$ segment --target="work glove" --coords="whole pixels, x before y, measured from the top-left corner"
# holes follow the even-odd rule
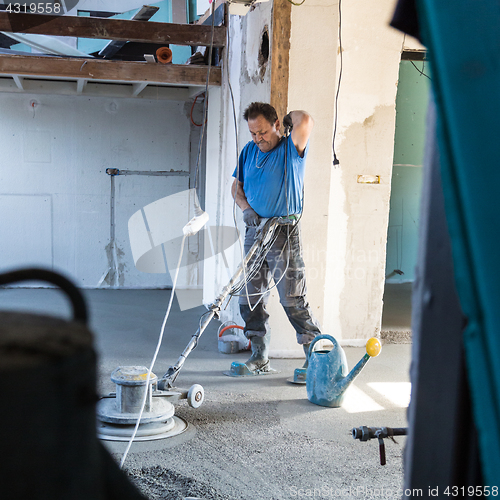
[[[260,221],[260,218],[258,214],[250,207],[243,211],[243,218],[246,225],[247,226],[258,226]]]
[[[293,127],[293,121],[292,123],[291,113],[288,113],[283,119],[283,123],[285,135],[289,135],[287,134],[292,131]]]

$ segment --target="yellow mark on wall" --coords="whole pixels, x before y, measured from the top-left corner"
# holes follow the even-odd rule
[[[380,176],[378,175],[371,175],[363,174],[357,176],[357,183],[374,184],[380,184]]]

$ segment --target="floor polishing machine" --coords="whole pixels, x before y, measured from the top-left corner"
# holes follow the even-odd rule
[[[177,435],[187,430],[187,423],[179,417],[175,416],[173,402],[185,399],[191,407],[198,408],[204,401],[204,388],[197,383],[188,389],[177,388],[175,382],[188,356],[197,345],[199,339],[213,318],[218,317],[224,303],[229,296],[235,294],[235,290],[241,290],[252,277],[251,263],[264,258],[277,236],[277,227],[284,225],[292,225],[297,222],[293,219],[276,217],[269,219],[262,219],[258,228],[255,241],[228,283],[200,319],[199,327],[174,365],[159,379],[153,372],[148,378],[148,368],[141,366],[126,366],[117,368],[111,375],[111,379],[116,385],[116,391],[102,397],[97,406],[98,434],[101,439],[115,441],[129,441],[133,435],[135,441],[155,440]],[[197,233],[208,221],[208,215],[201,220],[193,219],[184,227],[184,234],[188,236]]]

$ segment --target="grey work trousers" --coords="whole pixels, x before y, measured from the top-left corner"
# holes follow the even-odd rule
[[[300,227],[281,226],[277,230],[279,234],[257,274],[247,286],[248,298],[244,287],[241,291],[239,301],[240,313],[245,323],[244,331],[247,338],[254,336],[263,337],[270,332],[268,319],[269,315],[266,308],[269,296],[268,288],[272,277],[279,293],[280,301],[289,320],[296,332],[297,342],[301,344],[309,344],[316,336],[321,334],[319,323],[314,317],[306,298],[306,291],[305,268],[303,259],[300,232]],[[254,243],[256,231],[256,227],[246,227],[244,248],[246,254]]]

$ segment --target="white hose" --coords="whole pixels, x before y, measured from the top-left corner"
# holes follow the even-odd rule
[[[171,295],[166,313],[164,318],[155,352],[148,372],[145,387],[144,396],[142,401],[141,408],[133,433],[129,441],[120,463],[120,467],[122,469],[132,444],[136,436],[144,410],[146,404],[151,374],[157,358],[162,342],[166,324],[171,308],[173,300],[182,258],[186,235],[184,235],[182,240],[180,253],[172,288]]]

